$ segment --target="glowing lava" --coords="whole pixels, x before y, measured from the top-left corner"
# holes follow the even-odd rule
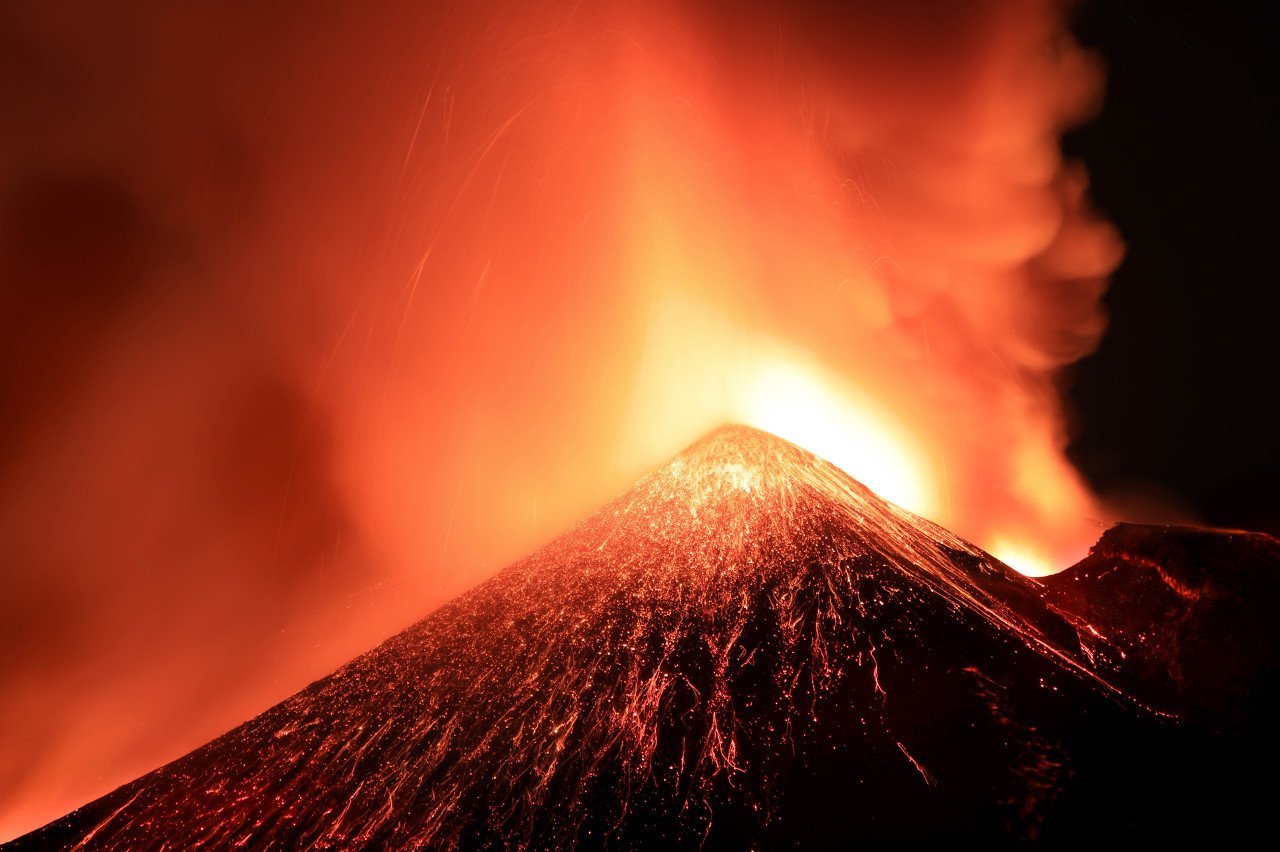
[[[1066,768],[1063,743],[1084,706],[1096,720],[1129,719],[1085,663],[1072,625],[1043,603],[1040,588],[956,536],[881,499],[833,466],[785,441],[746,427],[720,429],[643,480],[568,533],[355,661],[214,742],[18,842],[16,849],[92,842],[93,847],[417,848],[750,847],[898,839],[945,831],[981,837],[1032,836],[1079,764]]]

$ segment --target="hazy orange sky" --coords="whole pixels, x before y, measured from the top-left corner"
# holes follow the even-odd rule
[[[1113,228],[1089,209],[1086,169],[1061,157],[1059,136],[1098,108],[1101,64],[1071,38],[1059,4],[1026,0],[900,4],[642,3],[388,3],[362,4],[116,3],[68,12],[40,2],[8,3],[0,14],[0,77],[4,82],[0,321],[0,538],[8,551],[0,576],[0,840],[31,828],[223,732],[545,541],[720,422],[742,418],[806,442],[876,488],[1007,558],[1061,567],[1083,552],[1107,519],[1068,462],[1056,372],[1092,349],[1105,326],[1099,299],[1123,249]]]

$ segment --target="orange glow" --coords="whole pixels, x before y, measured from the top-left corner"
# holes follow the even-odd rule
[[[844,470],[881,496],[917,514],[936,519],[941,506],[941,488],[926,451],[907,426],[882,405],[811,358],[759,332],[753,332],[706,307],[672,297],[655,306],[649,322],[645,356],[634,382],[631,423],[638,424],[621,446],[620,459],[661,457],[676,436],[702,433],[725,423],[739,423],[765,430],[805,448]]]
[[[1097,523],[1087,516],[1089,498],[1068,466],[1039,435],[1052,435],[1051,424],[1044,424],[1045,433],[1030,433],[1020,446],[1001,447],[998,458],[1016,473],[1008,482],[953,483],[957,491],[975,495],[956,508],[942,459],[955,450],[955,439],[972,437],[904,419],[913,412],[914,388],[884,388],[874,398],[823,366],[817,359],[694,301],[669,295],[657,301],[649,314],[643,358],[632,384],[631,415],[617,457],[619,467],[626,470],[629,460],[661,457],[678,435],[700,434],[724,423],[743,423],[776,434],[824,458],[890,501],[948,527],[965,529],[967,537],[1022,573],[1037,576],[1053,573],[1082,558],[1097,534]],[[993,484],[1009,488],[1003,505],[990,489]]]
[[[298,17],[262,5],[166,4],[164,15],[104,11],[70,19],[53,4],[20,3],[20,140],[3,169],[15,230],[0,251],[14,321],[0,340],[15,403],[0,457],[0,537],[16,578],[0,596],[0,725],[21,748],[0,749],[0,841],[48,820],[226,730],[563,532],[706,432],[731,421],[756,425],[815,451],[880,493],[982,547],[1006,541],[1060,568],[1097,538],[1094,501],[1066,460],[1056,372],[1089,350],[1101,332],[1100,293],[1122,250],[1115,234],[1088,209],[1084,171],[1062,161],[1058,134],[1084,117],[1100,88],[1097,63],[1070,38],[1058,0],[973,0],[922,13],[888,0],[840,4],[537,1],[315,5]]]
[[[986,548],[991,554],[1011,567],[1028,576],[1045,576],[1061,570],[1062,566],[1056,564],[1046,555],[1036,549],[1034,545],[1028,545],[997,538]]]
[[[833,378],[824,381],[820,374],[786,362],[761,365],[746,396],[742,422],[770,432],[807,449],[844,470],[884,498],[915,513],[928,517],[937,515],[938,501],[927,460],[904,428],[876,406],[872,400],[860,398]]]

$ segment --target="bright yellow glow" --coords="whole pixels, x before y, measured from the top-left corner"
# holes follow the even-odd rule
[[[1050,558],[1032,546],[1005,538],[997,538],[987,550],[994,556],[1021,573],[1030,576],[1043,576],[1052,574],[1059,570]]]
[[[930,458],[910,429],[880,404],[811,357],[695,301],[675,296],[657,300],[651,310],[645,349],[633,387],[631,431],[624,436],[622,457],[642,460],[630,474],[636,475],[698,436],[726,423],[741,423],[775,434],[833,463],[880,496],[908,510],[937,521],[941,493]],[[735,485],[748,490],[753,483],[735,476]]]
[[[907,430],[885,411],[815,365],[772,358],[758,366],[744,392],[740,420],[799,445],[841,468],[880,496],[919,515],[932,516],[936,509],[927,456],[908,436]]]
[[[624,473],[635,477],[705,432],[727,423],[740,423],[762,429],[803,447],[848,473],[882,498],[945,526],[951,526],[950,507],[927,441],[938,436],[913,431],[891,408],[892,395],[882,402],[830,371],[816,359],[691,300],[672,297],[656,301],[651,310],[646,346],[634,384],[630,430],[621,442]],[[1017,517],[957,530],[1020,573],[1037,576],[1053,573],[1071,562],[1075,551],[1048,537],[1038,538],[1036,518]],[[755,484],[749,471],[725,470],[735,487],[750,491]],[[1059,520],[1072,514],[1061,503],[1049,503],[1044,515]],[[1097,534],[1088,529],[1075,538],[1090,542]],[[980,518],[981,504],[967,508]],[[1060,481],[1046,474],[1046,482]],[[987,535],[994,525],[998,535]]]

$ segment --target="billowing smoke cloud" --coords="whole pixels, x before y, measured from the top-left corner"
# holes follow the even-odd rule
[[[371,4],[107,4],[71,13],[40,2],[6,3],[0,13],[3,159],[0,163],[0,583],[0,838],[28,829],[217,734],[549,538],[721,420],[792,406],[793,370],[881,413],[924,461],[927,513],[986,546],[1031,549],[1060,560],[1089,539],[1090,500],[1064,462],[1055,370],[1086,352],[1101,332],[1098,295],[1121,250],[1113,233],[1089,213],[1082,169],[1061,162],[1056,138],[1093,107],[1099,70],[1067,35],[1061,7],[1044,2],[792,4],[415,3]],[[783,386],[761,397],[760,375]]]

